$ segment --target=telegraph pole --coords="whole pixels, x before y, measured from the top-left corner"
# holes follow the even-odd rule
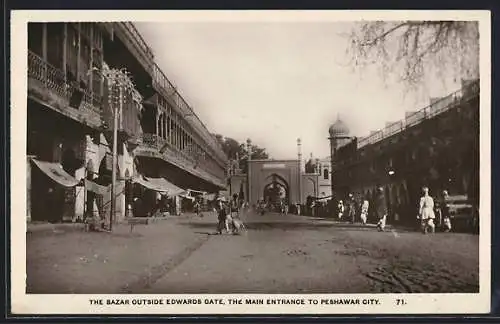
[[[113,114],[113,136],[112,159],[112,173],[111,196],[111,204],[110,227],[110,231],[112,230],[113,222],[115,217],[116,211],[116,182],[117,160],[117,140],[118,118],[121,112],[123,107],[123,87],[119,84],[119,107],[112,108]]]
[[[129,72],[125,69],[119,69],[111,68],[104,62],[101,69],[94,68],[89,71],[89,73],[96,70],[105,78],[108,84],[108,99],[109,107],[113,114],[113,131],[112,164],[111,198],[110,205],[110,225],[109,230],[111,231],[116,212],[116,187],[117,157],[118,119],[123,110],[123,106],[125,99],[125,90],[131,97],[131,101],[136,104],[137,109],[141,111],[142,107],[141,105],[143,99],[132,80]],[[118,95],[114,92],[118,90]],[[118,99],[118,105],[115,99]]]

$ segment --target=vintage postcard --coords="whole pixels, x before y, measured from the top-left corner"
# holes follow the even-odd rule
[[[490,312],[490,201],[491,19],[489,11],[89,11],[12,11],[11,33],[11,149],[11,293],[13,314],[306,314],[474,314]]]

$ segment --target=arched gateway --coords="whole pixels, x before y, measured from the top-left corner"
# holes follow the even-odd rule
[[[298,159],[295,160],[252,160],[249,162],[248,183],[248,200],[251,204],[255,204],[259,199],[266,199],[269,201],[280,199],[286,199],[290,204],[305,203],[305,197],[317,193],[317,188],[311,188],[305,185],[306,175],[301,170],[300,163]],[[307,177],[315,176],[319,178],[320,174],[308,174]]]
[[[273,204],[277,204],[281,201],[286,200],[284,201],[289,201],[289,186],[287,182],[284,178],[277,174],[274,173],[267,177],[266,181],[268,182],[264,187],[262,199],[263,197],[265,201],[267,201]]]

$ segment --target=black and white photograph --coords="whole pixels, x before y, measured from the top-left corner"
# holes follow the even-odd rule
[[[490,15],[485,11],[323,12],[202,12],[129,12],[82,11],[74,12],[12,12],[12,249],[13,294],[19,297],[18,310],[43,313],[85,310],[89,312],[192,312],[237,313],[252,306],[249,312],[316,313],[489,312],[490,258]]]

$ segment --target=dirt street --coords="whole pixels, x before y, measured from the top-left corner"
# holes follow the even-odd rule
[[[213,214],[200,218],[193,216],[167,219],[151,225],[137,227],[131,235],[124,226],[112,234],[75,232],[42,234],[38,233],[27,234],[28,292],[39,293],[292,293],[448,292],[478,292],[478,277],[479,240],[477,235],[453,233],[438,233],[430,235],[399,229],[391,229],[381,233],[373,227],[338,223],[332,221],[292,215],[267,214],[262,216],[249,213],[243,217],[248,229],[245,235],[213,235],[216,219]]]

